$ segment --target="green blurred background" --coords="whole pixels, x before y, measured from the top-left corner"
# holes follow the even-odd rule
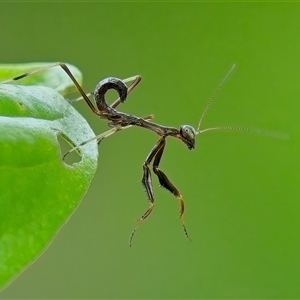
[[[140,182],[143,161],[159,137],[140,128],[131,128],[104,141],[100,148],[99,168],[84,201],[44,254],[0,294],[2,298],[267,298],[300,298],[300,216],[299,160],[300,136],[298,128],[300,105],[300,4],[294,3],[115,3],[0,3],[1,63],[65,61],[78,66],[84,74],[84,90],[91,91],[99,80],[107,76],[127,77],[137,74],[143,75],[143,81],[120,109],[141,116],[153,113],[157,122],[173,126],[188,124],[196,126],[206,103],[232,64],[236,62],[236,68],[217,96],[203,123],[204,128],[219,125],[233,125],[282,131],[289,134],[290,140],[281,140],[261,135],[236,132],[214,132],[198,136],[196,150],[190,151],[180,142],[170,139],[161,164],[162,168],[183,194],[186,201],[186,223],[193,242],[185,240],[178,217],[178,202],[172,195],[159,187],[153,176],[156,201],[155,211],[137,232],[132,249],[128,247],[128,237],[135,224],[134,220],[144,212],[148,204]],[[106,131],[106,121],[99,121],[83,102],[75,106],[88,120],[96,133]]]

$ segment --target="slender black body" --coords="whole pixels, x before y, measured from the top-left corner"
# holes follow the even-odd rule
[[[165,126],[149,121],[137,116],[118,111],[114,108],[120,103],[123,103],[127,97],[127,86],[119,79],[113,77],[109,77],[99,82],[95,89],[94,94],[95,101],[99,112],[99,116],[108,120],[111,127],[139,126],[153,131],[161,137],[148,155],[143,165],[143,172],[142,183],[145,189],[150,205],[149,207],[139,220],[139,223],[130,236],[130,246],[136,230],[139,226],[151,213],[154,207],[154,196],[151,173],[149,166],[153,160],[153,172],[155,173],[159,180],[160,185],[170,191],[180,202],[180,214],[179,218],[182,218],[183,226],[186,237],[189,238],[186,228],[183,221],[184,207],[184,201],[182,196],[176,187],[173,185],[164,172],[159,169],[159,164],[165,148],[166,142],[166,137],[171,136],[180,139],[184,142],[189,149],[194,149],[196,132],[190,125],[184,125],[179,128]],[[119,98],[117,104],[108,105],[105,100],[105,94],[110,89],[115,89],[119,95]],[[140,81],[141,77],[136,78]]]

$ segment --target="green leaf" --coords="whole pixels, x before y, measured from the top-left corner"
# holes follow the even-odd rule
[[[25,86],[5,84],[0,84],[0,287],[38,256],[74,211],[85,194],[97,168],[98,150],[96,140],[80,147],[81,160],[71,165],[66,164],[61,158],[61,152],[58,140],[59,135],[76,145],[95,136],[93,132],[86,121],[81,116],[62,96],[52,89],[40,86]],[[61,68],[55,67],[50,72],[62,72]],[[60,86],[69,87],[66,82]],[[38,74],[35,79],[37,82]]]
[[[50,87],[61,93],[66,93],[70,90],[75,90],[74,84],[67,74],[66,74],[61,67],[57,66],[48,69],[44,71],[40,72],[36,75],[26,77],[19,81],[18,80],[18,84],[27,85],[34,85],[45,86]],[[39,69],[40,68],[52,64],[50,63],[25,63],[23,64],[0,64],[0,81],[6,79],[10,78]],[[79,83],[82,83],[82,75],[80,71],[73,65],[67,64],[68,67],[73,75]]]

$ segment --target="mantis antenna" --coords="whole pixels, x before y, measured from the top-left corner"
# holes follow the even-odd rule
[[[231,72],[232,72],[235,67],[235,65],[234,63],[223,79],[215,91],[212,95],[207,104],[200,118],[198,126],[196,132],[196,134],[199,134],[205,131],[209,131],[207,129],[203,131],[200,130],[201,124],[203,120],[203,119],[207,112],[212,102],[222,86],[229,76]]]
[[[266,129],[256,129],[238,126],[220,126],[212,127],[201,130],[200,129],[203,120],[209,108],[217,94],[222,86],[234,69],[236,65],[234,63],[223,79],[217,88],[212,95],[207,104],[200,118],[198,126],[196,131],[196,135],[204,133],[210,131],[225,130],[242,131],[252,133],[262,134],[268,136],[284,140],[287,140],[289,137],[286,133],[282,132],[266,130]]]

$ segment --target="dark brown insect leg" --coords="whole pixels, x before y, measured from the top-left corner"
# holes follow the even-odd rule
[[[184,232],[188,240],[189,239],[190,240],[184,221],[184,214],[185,206],[184,201],[182,196],[178,190],[171,182],[165,174],[164,172],[159,169],[159,165],[161,158],[163,154],[166,143],[165,139],[162,139],[162,145],[157,152],[154,159],[153,166],[153,171],[157,176],[159,180],[160,185],[171,192],[179,201],[180,204],[179,219],[181,219]]]
[[[142,184],[145,189],[150,205],[143,215],[138,219],[138,223],[132,232],[129,239],[129,244],[131,248],[133,238],[138,228],[142,223],[151,213],[154,207],[154,195],[152,183],[151,173],[149,167],[149,165],[157,153],[165,143],[165,137],[162,137],[156,144],[150,152],[147,157],[143,165],[143,171]]]

